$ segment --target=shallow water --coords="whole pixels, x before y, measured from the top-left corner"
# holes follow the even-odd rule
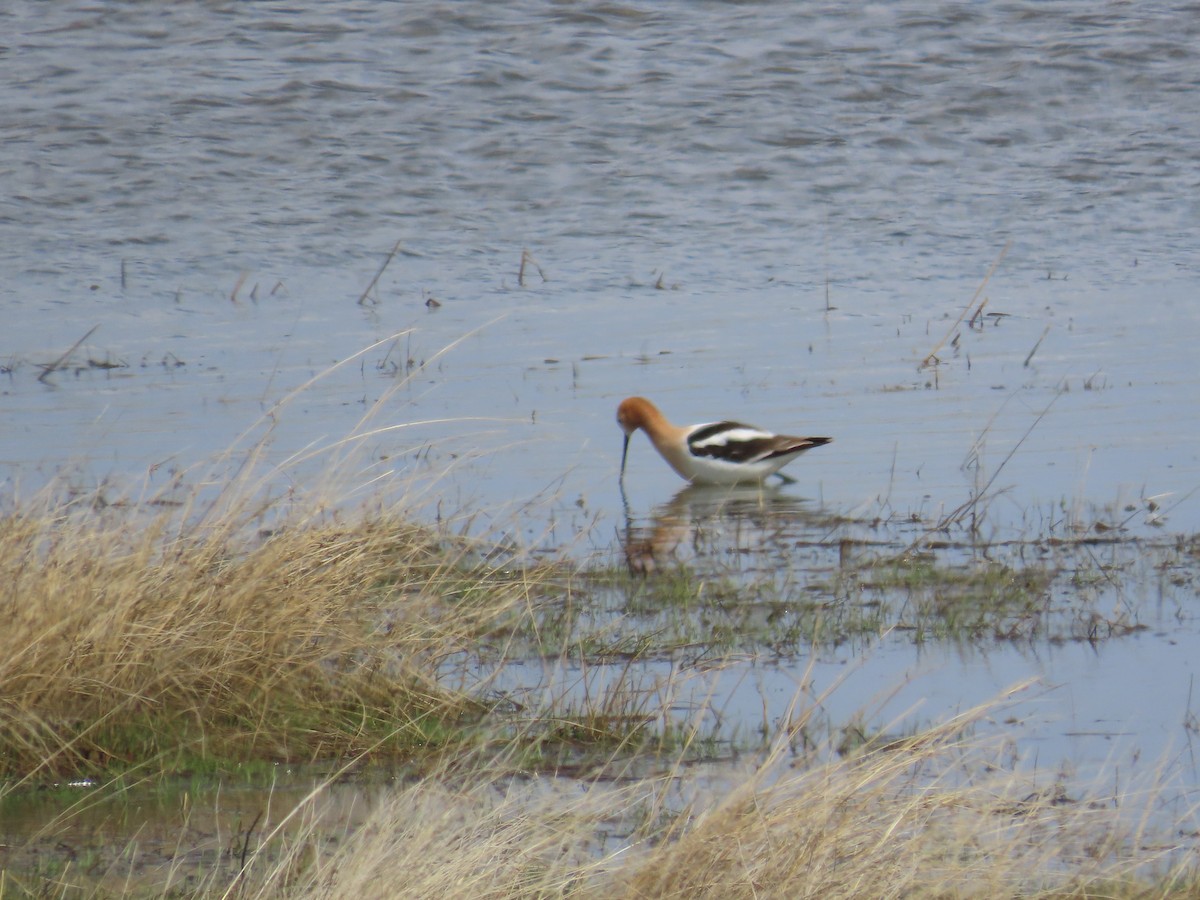
[[[639,435],[632,447],[624,504],[615,480],[620,440],[612,418],[620,397],[645,393],[678,422],[731,417],[836,439],[793,465],[788,497],[857,522],[934,524],[986,487],[975,523],[982,541],[1058,537],[1104,526],[1134,537],[1200,531],[1200,423],[1193,349],[1200,329],[1195,149],[1200,143],[1200,21],[1187,4],[882,4],[861,9],[785,3],[148,5],[11,3],[0,11],[5,195],[0,201],[0,407],[4,493],[25,498],[65,470],[79,489],[167,497],[219,488],[250,446],[266,436],[265,480],[275,494],[323,488],[348,505],[383,490],[423,516],[472,515],[474,527],[525,546],[619,560],[626,519],[647,527],[680,485]],[[853,654],[872,690],[915,674],[921,717],[935,718],[1034,673],[1057,685],[1069,712],[1052,727],[1026,729],[1046,763],[1112,754],[1077,736],[1100,717],[1157,751],[1187,718],[1197,636],[1191,589],[1182,590],[1183,616],[1091,651],[1078,645],[973,651],[890,642]],[[953,327],[996,261],[979,328]],[[367,291],[394,245],[402,248]]]
[[[117,788],[88,781],[56,786],[54,792],[25,794],[4,798],[0,814],[0,839],[3,843],[5,868],[16,885],[32,875],[45,882],[69,883],[84,874],[93,890],[112,896],[149,896],[230,884],[248,860],[254,864],[259,850],[273,859],[279,845],[317,831],[333,846],[360,827],[379,805],[388,785],[324,781],[325,772],[289,771],[282,767],[270,786],[229,785],[215,778]]]

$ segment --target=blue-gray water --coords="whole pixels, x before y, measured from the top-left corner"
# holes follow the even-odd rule
[[[612,416],[623,395],[647,394],[679,422],[726,418],[836,438],[794,465],[792,493],[841,516],[934,522],[991,481],[981,529],[984,537],[1066,535],[1099,521],[1149,535],[1200,531],[1196,347],[1200,164],[1200,18],[1194,5],[1062,2],[838,5],[785,3],[11,3],[0,9],[0,417],[0,473],[6,494],[27,495],[64,468],[80,483],[154,494],[178,472],[195,485],[216,453],[254,442],[271,412],[270,464],[289,462],[274,489],[306,488],[332,453],[358,452],[335,482],[350,497],[402,481],[425,513],[462,513],[522,543],[611,553],[625,518],[615,479],[621,441]],[[970,692],[1033,673],[1086,687],[1095,661],[997,648],[985,675],[948,651],[944,665]],[[1154,723],[1137,727],[1153,753],[1184,734],[1193,655],[1158,654]],[[1146,686],[1145,646],[1196,645],[1194,609],[1149,623],[1160,635],[1111,642],[1100,670]],[[675,477],[637,436],[627,485],[633,518],[644,519],[679,488]],[[996,259],[982,327],[952,329]],[[272,413],[278,400],[361,349],[399,332],[404,335],[333,371]],[[894,652],[879,654],[881,673],[929,664]],[[95,325],[96,331],[45,380],[37,377]],[[357,302],[395,245],[401,248],[362,303]],[[952,334],[932,369],[918,364]]]

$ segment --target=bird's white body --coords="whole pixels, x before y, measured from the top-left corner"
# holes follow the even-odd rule
[[[779,436],[749,426],[727,422],[690,426],[686,440],[688,451],[679,455],[678,464],[668,459],[679,474],[690,482],[705,484],[733,484],[762,480],[775,473],[815,444],[807,443],[789,451],[769,450],[778,440]]]

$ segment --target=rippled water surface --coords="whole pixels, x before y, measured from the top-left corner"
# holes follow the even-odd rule
[[[338,456],[337,487],[346,499],[400,481],[423,511],[474,511],[477,521],[524,544],[616,555],[627,518],[647,527],[680,485],[639,435],[632,446],[625,508],[615,480],[621,441],[612,416],[623,395],[647,394],[678,422],[730,417],[836,439],[794,465],[790,497],[853,520],[936,522],[987,487],[978,525],[984,539],[1047,537],[1102,525],[1135,537],[1200,531],[1196,348],[1200,257],[1200,18],[1194,5],[1061,2],[843,5],[786,3],[11,3],[0,10],[0,304],[0,461],[6,494],[27,495],[58,473],[140,494],[203,482],[214,455],[268,437],[276,491],[307,486]],[[973,690],[1035,673],[1086,687],[1095,674],[1090,658],[995,650],[981,679],[977,659],[941,662]],[[1112,651],[1110,670],[1145,685],[1144,647],[1197,644],[1190,588],[1171,622]],[[1178,657],[1152,726],[1182,740],[1192,662]],[[929,666],[908,651],[878,664],[891,673]],[[973,328],[956,320],[986,300]]]

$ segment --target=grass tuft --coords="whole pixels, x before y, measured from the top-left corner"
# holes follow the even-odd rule
[[[500,573],[481,562],[468,545],[385,515],[360,524],[314,524],[249,538],[229,522],[187,530],[165,516],[148,523],[117,508],[100,515],[50,507],[7,515],[0,523],[0,674],[0,773],[11,778],[78,775],[156,760],[168,770],[210,757],[306,760],[372,751],[398,753],[446,742],[478,705],[440,686],[435,676],[439,661],[502,620],[527,597],[530,586],[522,571]]]

